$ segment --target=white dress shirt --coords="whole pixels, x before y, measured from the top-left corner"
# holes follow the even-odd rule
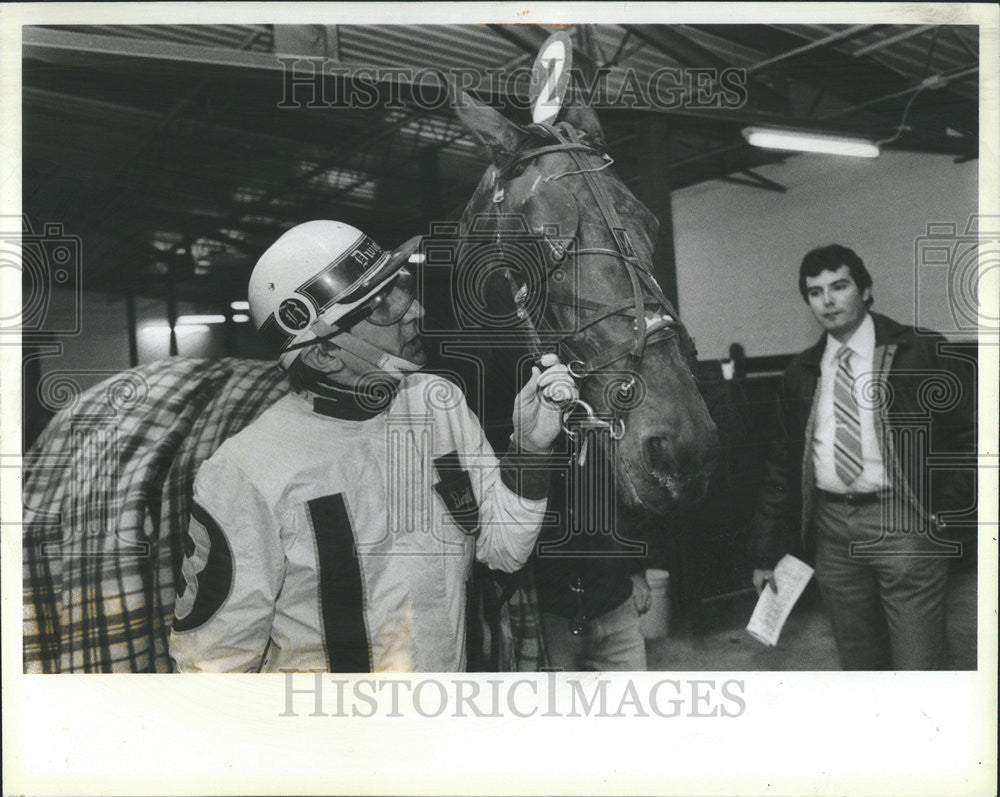
[[[834,384],[838,365],[836,355],[843,344],[828,334],[822,359],[816,422],[812,443],[813,459],[817,488],[834,493],[868,493],[883,490],[886,486],[885,470],[876,435],[874,417],[875,407],[871,400],[865,401],[864,384],[872,379],[875,342],[875,330],[871,315],[866,313],[864,320],[846,343],[852,351],[850,364],[855,383],[854,395],[859,407],[863,461],[863,470],[851,485],[846,485],[836,473],[834,454],[836,423],[834,412]]]

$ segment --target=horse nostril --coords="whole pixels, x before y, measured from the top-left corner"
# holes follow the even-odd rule
[[[652,436],[646,438],[643,444],[644,453],[647,465],[650,471],[661,476],[673,477],[675,469],[669,441],[663,436]]]
[[[721,451],[713,428],[710,435],[701,435],[699,429],[684,424],[668,425],[661,422],[641,436],[636,454],[640,454],[643,467],[649,479],[677,505],[697,503],[705,498],[712,474],[716,469]]]
[[[680,440],[661,434],[647,437],[642,443],[645,464],[649,472],[660,484],[668,489],[677,497],[682,494],[699,501],[707,487],[709,474],[713,471],[718,453],[716,447],[710,447],[704,450],[679,445]]]

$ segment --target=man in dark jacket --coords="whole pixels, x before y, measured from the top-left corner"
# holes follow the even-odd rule
[[[643,671],[647,669],[645,642],[640,626],[640,616],[649,610],[652,600],[651,589],[646,579],[645,545],[622,531],[614,534],[569,530],[578,522],[589,525],[583,516],[586,511],[570,500],[563,523],[544,525],[533,566],[548,667],[567,671]],[[553,479],[552,492],[557,507],[565,498],[569,487],[565,473]],[[615,528],[627,522],[618,517]]]
[[[933,456],[970,453],[973,446],[974,381],[959,374],[959,359],[947,356],[947,341],[937,333],[909,327],[870,311],[872,279],[860,258],[847,247],[831,245],[808,252],[800,267],[799,288],[825,333],[815,345],[796,356],[786,370],[779,393],[775,429],[753,529],[754,586],[779,589],[772,568],[784,553],[796,549],[815,562],[817,580],[844,669],[933,669],[940,666],[944,647],[945,589],[949,564],[962,550],[944,529],[948,522],[966,514],[972,505],[972,477],[968,469],[931,468]]]

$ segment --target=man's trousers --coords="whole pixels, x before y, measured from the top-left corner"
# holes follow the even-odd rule
[[[647,667],[644,639],[639,628],[639,616],[631,596],[616,608],[588,622],[582,633],[575,636],[570,630],[570,622],[567,618],[547,613],[542,614],[543,632],[550,665],[557,669],[569,671],[645,671]]]
[[[894,523],[886,500],[854,505],[818,495],[813,521],[816,535],[816,576],[826,611],[830,618],[844,670],[928,670],[940,668],[945,652],[945,593],[949,562],[944,548],[925,533],[898,530],[899,523]]]

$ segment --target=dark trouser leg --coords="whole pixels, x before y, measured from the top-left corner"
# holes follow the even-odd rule
[[[894,668],[900,670],[932,670],[941,666],[945,649],[945,590],[947,579],[948,564],[946,559],[888,555],[879,562],[878,573],[883,606],[888,624]]]
[[[858,507],[819,500],[816,511],[817,553],[816,575],[833,623],[836,641],[845,669],[935,669],[941,665],[945,642],[945,590],[947,581],[948,561],[926,536],[915,532],[883,533],[886,523],[882,507],[877,502]]]
[[[853,558],[850,554],[852,508],[820,502],[816,509],[815,522],[817,539],[816,560],[816,576],[825,608],[830,618],[842,666],[846,670],[875,670],[890,669],[891,662],[887,628],[880,604],[877,574],[867,561]]]
[[[582,657],[585,644],[585,635],[575,635],[571,633],[568,618],[544,612],[541,616],[545,644],[550,666],[556,670],[569,671],[580,671],[584,669]]]

